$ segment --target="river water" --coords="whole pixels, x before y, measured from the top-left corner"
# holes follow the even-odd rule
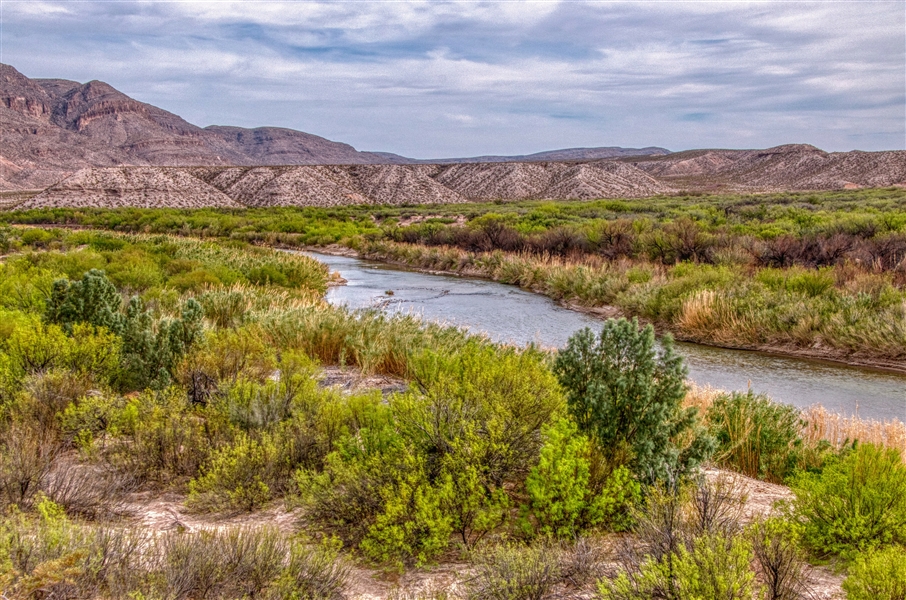
[[[484,333],[494,341],[522,345],[533,342],[545,347],[562,347],[574,332],[585,327],[599,329],[602,321],[598,318],[564,308],[545,296],[524,291],[517,287],[479,279],[420,273],[354,258],[308,253],[347,279],[347,285],[330,288],[327,293],[328,302],[353,308],[378,308],[389,313],[414,313],[425,319],[464,327],[473,332]],[[689,378],[698,384],[729,390],[745,390],[750,386],[755,392],[764,392],[775,400],[804,408],[818,403],[833,411],[865,418],[906,420],[906,375],[819,361],[775,356],[757,352],[725,349],[677,342],[677,351],[682,354],[689,369]]]

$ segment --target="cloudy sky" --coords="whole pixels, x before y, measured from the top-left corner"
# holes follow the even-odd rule
[[[906,149],[906,4],[905,0],[790,2],[589,2],[571,1],[419,2],[384,1],[304,2],[295,1],[195,2],[57,2],[0,0],[1,60],[29,76],[105,81],[127,94],[179,114],[192,123],[291,127],[352,144],[362,150],[384,150],[418,158],[525,153],[564,147],[603,146],[661,146],[674,150],[708,147],[748,148],[807,142],[828,150]]]

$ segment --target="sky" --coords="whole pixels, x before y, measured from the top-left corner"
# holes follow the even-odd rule
[[[0,0],[0,59],[30,77],[105,81],[132,97],[176,113],[195,125],[277,126],[294,128],[351,144],[360,150],[385,151],[420,158],[529,153],[559,148],[604,146],[690,148],[760,148],[789,143],[809,143],[829,151],[906,149],[906,1],[732,2],[507,1],[487,2],[318,1],[154,2]]]

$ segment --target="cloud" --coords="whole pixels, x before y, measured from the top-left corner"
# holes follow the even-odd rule
[[[30,76],[104,80],[134,97],[161,106],[199,124],[277,125],[297,128],[366,148],[422,157],[530,152],[568,146],[760,147],[803,141],[831,150],[906,148],[906,5],[902,2],[754,2],[750,3],[594,2],[19,2],[3,0],[2,59]]]

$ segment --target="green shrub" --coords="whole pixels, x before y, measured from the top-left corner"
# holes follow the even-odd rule
[[[447,547],[453,529],[451,516],[443,510],[444,500],[452,494],[452,483],[448,481],[432,485],[425,475],[425,467],[420,458],[412,454],[406,454],[392,467],[399,471],[379,491],[382,509],[376,516],[360,546],[367,556],[380,562],[395,562],[401,566],[411,558],[419,566],[425,564]]]
[[[899,546],[891,546],[886,549],[866,552],[857,556],[849,567],[849,573],[842,586],[847,593],[848,600],[906,600],[906,548]]]
[[[599,454],[586,436],[579,434],[573,421],[563,418],[543,429],[544,444],[541,448],[539,462],[531,471],[526,482],[526,489],[530,499],[530,510],[538,524],[538,531],[545,535],[573,539],[585,530],[603,525],[619,530],[625,529],[630,523],[629,508],[640,499],[640,487],[624,465],[609,473]]]
[[[184,390],[174,387],[161,390],[148,390],[130,400],[113,418],[118,435],[108,452],[108,458],[116,466],[142,481],[166,482],[176,478],[194,478],[211,451],[212,441],[210,436],[213,424],[204,422],[199,414],[190,406]]]
[[[289,476],[279,448],[270,435],[265,434],[256,439],[244,433],[240,433],[236,441],[231,445],[213,452],[207,464],[202,470],[202,475],[189,483],[189,506],[215,509],[227,507],[251,511],[269,502],[276,491],[280,489]]]
[[[598,338],[587,328],[573,335],[566,346],[557,356],[554,369],[567,393],[569,408],[580,429],[595,441],[610,464],[627,464],[636,476],[645,481],[656,481],[666,478],[668,473],[689,471],[710,454],[714,441],[697,428],[697,410],[680,408],[686,389],[685,381],[686,371],[681,358],[673,353],[672,339],[668,336],[663,339],[661,353],[656,352],[653,328],[649,325],[640,330],[637,321],[611,320],[606,321]],[[683,449],[673,441],[683,436],[691,437],[692,441]]]
[[[99,327],[103,327],[117,334],[121,334],[123,330],[123,316],[119,311],[122,300],[116,288],[105,275],[104,271],[93,269],[83,275],[81,281],[71,282],[65,278],[54,282],[51,295],[47,302],[45,317],[48,322],[61,325],[65,331],[70,332],[74,323],[86,323]]]
[[[718,444],[716,459],[721,465],[754,478],[762,479],[775,483],[782,483],[796,466],[802,444],[800,435],[802,423],[798,409],[792,406],[775,403],[766,396],[750,392],[735,392],[719,395],[708,409],[706,416]]]
[[[755,574],[750,565],[753,557],[751,547],[744,538],[727,536],[719,533],[699,536],[691,541],[688,548],[681,544],[676,551],[661,561],[649,556],[633,571],[622,570],[611,580],[602,580],[598,586],[600,597],[605,600],[649,600],[656,597],[671,600],[703,599],[714,600],[751,600],[758,597],[759,588],[755,580]]]
[[[850,557],[859,552],[892,544],[906,544],[906,468],[898,451],[863,443],[840,457],[830,458],[821,473],[803,473],[792,479],[791,488],[795,495],[794,508],[795,514],[804,524],[803,541],[815,552],[821,555],[839,555]]]
[[[756,595],[755,573],[750,567],[753,557],[751,547],[744,538],[738,537],[729,539],[721,534],[708,534],[695,539],[690,550],[681,546],[673,564],[677,594],[679,598],[705,598],[717,600],[749,600]]]
[[[445,497],[444,508],[454,519],[455,530],[466,545],[471,545],[504,521],[509,505],[505,484],[523,481],[537,458],[541,440],[540,431],[561,406],[562,400],[554,378],[536,350],[499,349],[473,342],[449,356],[427,351],[412,359],[414,377],[420,389],[392,399],[391,406],[402,436],[413,441],[416,451],[427,458],[427,475],[432,482],[450,482],[453,494]]]

